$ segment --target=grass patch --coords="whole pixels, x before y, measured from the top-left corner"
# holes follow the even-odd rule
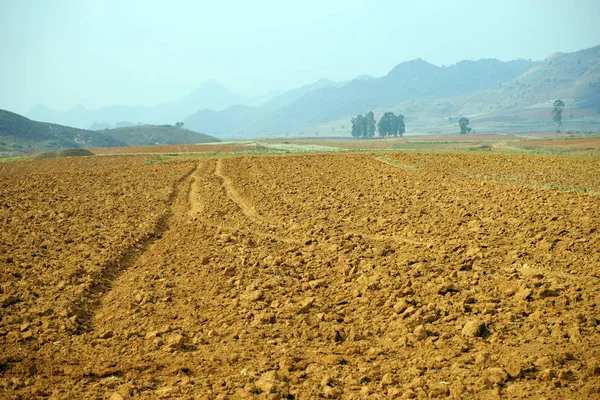
[[[404,164],[396,160],[392,159],[379,155],[374,155],[373,157],[378,160],[387,164],[407,170],[413,172],[419,172],[419,171],[416,167],[409,165]]]
[[[23,160],[29,157],[23,156],[17,156],[13,157],[10,157],[0,158],[0,163],[6,162],[10,162],[22,160]]]
[[[85,149],[63,149],[65,150],[60,150],[49,152],[42,153],[38,154],[33,158],[37,159],[46,159],[68,157],[85,157],[94,156],[94,154],[89,151]]]

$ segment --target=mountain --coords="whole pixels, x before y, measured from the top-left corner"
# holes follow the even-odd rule
[[[164,144],[183,144],[215,142],[219,140],[207,135],[169,126],[153,126],[147,125],[99,131],[91,131],[54,124],[34,121],[20,115],[0,109],[0,155],[9,155],[27,153],[51,151],[69,148],[114,147],[141,145]]]
[[[506,83],[472,95],[461,97],[455,100],[463,105],[459,111],[467,113],[475,112],[480,108],[488,108],[504,110],[517,109],[533,107],[546,107],[558,98],[563,99],[569,108],[594,108],[600,105],[600,45],[592,48],[570,53],[557,53],[538,63],[518,77]]]
[[[92,112],[80,106],[59,114],[43,106],[35,107],[31,113],[46,121],[67,121],[73,126],[99,128],[122,121],[132,121],[160,124],[183,121],[190,129],[224,137],[242,137],[280,135],[284,133],[318,130],[343,134],[352,116],[372,110],[378,115],[387,110],[404,113],[407,121],[425,131],[433,124],[445,130],[454,116],[465,115],[475,119],[526,119],[546,115],[546,111],[530,111],[547,109],[555,98],[564,99],[568,109],[588,110],[570,113],[568,117],[590,116],[600,102],[600,45],[593,48],[567,54],[559,53],[539,62],[520,60],[505,62],[494,59],[483,59],[476,61],[462,61],[454,65],[439,67],[421,59],[400,63],[384,76],[378,78],[368,75],[362,75],[348,82],[336,82],[325,79],[282,93],[272,93],[259,98],[248,98],[233,93],[215,81],[208,81],[180,101],[152,107],[139,106],[107,107]],[[521,129],[519,125],[512,125],[512,129]]]
[[[302,87],[284,92],[279,95],[260,105],[260,108],[267,111],[272,111],[288,105],[292,103],[304,95],[315,90],[326,88],[343,86],[346,82],[337,82],[324,78],[311,84],[303,85]]]
[[[219,112],[211,109],[200,110],[184,120],[185,124],[192,129],[212,134],[221,135],[245,135],[245,128],[254,126],[260,123],[261,118],[267,117],[270,113],[287,106],[306,94],[319,89],[344,86],[344,82],[335,82],[328,79],[321,79],[313,83],[278,94],[256,107],[252,107],[241,105],[233,106]]]
[[[394,106],[409,99],[428,99],[449,97],[473,92],[489,88],[517,77],[531,67],[533,63],[526,61],[503,62],[491,59],[475,61],[465,61],[449,67],[439,67],[422,60],[415,60],[399,64],[384,77],[367,80],[357,78],[340,88],[329,88],[313,91],[303,96],[286,108],[280,110],[263,124],[256,126],[255,130],[283,130],[315,125],[375,109]]]
[[[257,108],[239,105],[236,105],[219,112],[207,109],[199,111],[191,116],[184,120],[186,126],[194,130],[200,130],[208,134],[217,135],[232,134],[243,135],[245,127],[251,126],[269,113]]]
[[[559,98],[563,100],[566,106],[563,112],[564,129],[572,131],[600,131],[600,46],[571,53],[557,53],[537,63],[514,79],[500,83],[491,88],[457,96],[441,98],[403,101],[390,109],[402,113],[411,120],[409,129],[414,132],[434,132],[439,133],[456,131],[456,121],[458,116],[467,116],[472,122],[472,126],[479,132],[555,131],[556,127],[551,116],[554,100]],[[349,121],[337,121],[338,126]]]
[[[523,60],[504,62],[493,59],[485,59],[477,61],[464,61],[449,67],[439,67],[419,59],[402,63],[393,68],[385,77],[377,78],[366,75],[341,84],[325,80],[282,94],[253,111],[248,109],[240,110],[246,116],[242,118],[227,110],[219,112],[199,112],[186,120],[188,126],[215,134],[265,135],[297,130],[348,117],[374,109],[389,108],[409,99],[434,99],[460,95],[486,89],[515,78],[530,68],[535,63]],[[236,121],[233,125],[225,121]]]
[[[253,104],[254,100],[234,93],[219,83],[213,80],[207,80],[195,90],[180,100],[154,106],[109,106],[94,110],[87,109],[81,105],[65,111],[57,111],[40,104],[35,106],[27,115],[31,119],[63,124],[86,129],[103,124],[114,125],[121,121],[134,121],[138,124],[171,124],[180,121],[199,110],[207,108],[219,111],[236,104]]]

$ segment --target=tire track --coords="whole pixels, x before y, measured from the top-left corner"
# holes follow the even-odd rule
[[[192,178],[188,191],[187,197],[188,209],[187,213],[191,218],[195,217],[200,214],[204,211],[204,207],[203,203],[198,200],[198,195],[199,191],[198,184],[198,180],[196,176],[198,173],[201,165],[199,162],[197,166],[191,174]]]
[[[214,174],[220,179],[223,186],[229,198],[241,209],[242,213],[252,220],[262,222],[268,224],[270,221],[264,217],[259,214],[254,207],[247,203],[243,196],[240,195],[234,187],[232,182],[230,178],[223,174],[222,169],[222,161],[220,158],[217,162]]]
[[[122,252],[120,256],[104,265],[98,272],[90,276],[90,285],[83,290],[82,300],[73,301],[75,310],[80,322],[80,328],[78,333],[88,332],[93,329],[90,322],[105,295],[112,289],[114,283],[125,270],[130,266],[149,249],[149,247],[161,239],[163,235],[169,228],[169,223],[175,214],[174,206],[178,197],[181,195],[182,189],[186,187],[185,182],[199,169],[199,164],[195,164],[197,165],[175,182],[173,189],[167,200],[168,210],[157,219],[155,223],[154,228],[148,235]]]
[[[246,217],[250,218],[252,221],[260,223],[265,228],[272,232],[268,232],[263,229],[254,229],[252,233],[258,236],[286,243],[291,243],[296,244],[305,242],[308,238],[303,237],[299,238],[295,238],[276,233],[280,228],[276,222],[271,220],[271,219],[259,214],[255,208],[249,204],[243,196],[239,194],[235,188],[231,179],[224,174],[222,170],[222,161],[220,158],[216,164],[214,175],[220,180],[221,184],[227,195],[227,198],[234,202]]]

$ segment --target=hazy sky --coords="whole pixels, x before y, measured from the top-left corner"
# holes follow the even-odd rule
[[[600,44],[600,0],[516,0],[414,1],[318,0],[289,1],[277,0],[234,1],[72,0],[0,0],[0,108],[25,113],[38,102],[59,110],[82,104],[90,108],[114,104],[154,104],[173,101],[187,94],[206,79],[215,79],[234,91],[249,96],[296,87],[324,77],[345,81],[363,73],[381,77],[400,62],[420,57],[437,65],[449,65],[464,59],[497,58],[504,61],[519,58],[542,59],[557,51],[570,52]]]

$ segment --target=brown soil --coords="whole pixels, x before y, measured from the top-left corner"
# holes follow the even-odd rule
[[[547,155],[501,154],[480,153],[466,154],[443,153],[432,156],[425,154],[397,154],[388,156],[404,164],[409,165],[441,175],[462,178],[471,178],[501,183],[519,184],[536,188],[564,190],[569,191],[600,193],[600,180],[598,176],[600,169],[600,160],[596,158],[587,158]]]
[[[594,175],[581,165],[559,157],[418,154],[388,156],[418,170],[413,172],[366,156],[341,154],[288,157],[244,157],[188,163],[143,165],[143,158],[103,158],[0,164],[0,259],[3,283],[0,328],[0,389],[6,398],[53,396],[57,398],[441,398],[591,398],[600,396],[600,315],[597,308],[600,285],[600,197],[542,189],[534,185],[501,184],[474,176],[473,172],[506,175],[505,165],[512,165],[534,183],[549,171],[575,168],[581,182],[559,172],[551,177],[562,184],[598,185]]]
[[[250,146],[233,144],[216,144],[191,144],[169,145],[137,146],[106,148],[98,148],[90,149],[94,154],[103,155],[139,154],[174,154],[197,153],[206,153],[210,154],[231,152],[248,150]]]
[[[522,146],[543,147],[548,147],[570,149],[595,149],[600,148],[600,138],[585,138],[585,139],[545,140],[527,141],[519,142]]]

